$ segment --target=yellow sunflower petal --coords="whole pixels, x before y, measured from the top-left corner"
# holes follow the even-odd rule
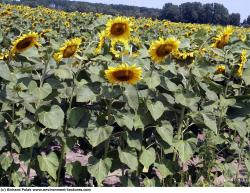
[[[30,33],[22,35],[22,36],[17,39],[12,43],[13,45],[11,51],[11,52],[14,56],[16,53],[20,53],[34,46],[39,46],[39,42],[38,44],[37,40],[39,36],[38,34],[34,32],[30,32]]]
[[[130,66],[127,64],[121,64],[115,67],[109,67],[108,70],[105,70],[105,78],[112,84],[126,83],[129,84],[135,84],[140,80],[142,79],[142,70],[140,67],[136,67],[136,65],[132,65]]]
[[[116,39],[128,41],[128,40],[130,36],[131,31],[132,31],[131,27],[132,25],[129,19],[130,18],[122,17],[116,17],[116,18],[109,20],[106,25],[106,30],[105,30],[107,37],[111,38],[112,39]]]
[[[149,49],[149,54],[150,52],[151,59],[157,63],[160,63],[164,61],[167,55],[168,55],[173,52],[177,51],[179,46],[180,42],[174,38],[170,37],[172,38],[167,38],[165,41],[163,38],[159,38],[159,40],[153,41]]]
[[[58,62],[62,60],[64,58],[69,58],[74,56],[78,50],[80,45],[81,45],[82,41],[82,39],[80,38],[72,38],[74,39],[66,40],[64,43],[57,53],[54,54],[54,59]]]
[[[224,47],[226,45],[227,45],[233,32],[233,28],[231,26],[227,26],[229,27],[226,27],[224,31],[218,35],[216,36],[215,41],[212,45],[212,47],[218,48],[220,49]]]

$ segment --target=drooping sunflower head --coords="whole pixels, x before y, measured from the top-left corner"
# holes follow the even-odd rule
[[[103,31],[99,33],[98,32],[98,36],[99,40],[97,48],[95,50],[95,54],[100,54],[103,46],[105,42],[105,38],[106,36],[105,31]]]
[[[116,17],[116,18],[109,20],[106,25],[106,33],[107,37],[111,38],[112,39],[128,40],[131,32],[131,27],[132,25],[129,19],[130,18],[122,17]]]
[[[243,42],[245,42],[247,39],[246,33],[239,33],[238,35],[239,39]]]
[[[179,60],[184,60],[182,61],[186,60],[190,60],[194,59],[195,55],[195,53],[193,52],[182,51],[182,52],[178,50],[173,53],[174,58],[178,59]]]
[[[46,35],[44,34],[51,32],[52,30],[53,29],[48,29],[50,28],[42,30],[39,34],[40,37],[46,37]]]
[[[242,77],[244,69],[244,67],[247,61],[247,51],[245,50],[243,50],[241,54],[240,60],[240,64],[237,66],[236,75],[236,76],[241,77]]]
[[[140,67],[136,67],[136,65],[132,65],[130,66],[127,64],[121,64],[115,67],[109,67],[108,70],[105,70],[105,78],[112,84],[126,83],[129,84],[135,84],[140,80],[142,79],[142,70]]]
[[[219,65],[215,67],[217,68],[216,69],[215,73],[218,74],[224,74],[226,69],[224,65]]]
[[[16,53],[20,53],[34,46],[39,46],[39,43],[37,41],[39,36],[38,34],[34,32],[30,32],[30,33],[22,35],[22,36],[16,39],[13,43],[12,50],[11,48],[11,52],[14,56]]]
[[[117,58],[119,58],[123,56],[123,55],[127,55],[129,54],[128,49],[129,51],[129,46],[127,41],[117,40],[112,40],[111,43],[110,52]]]
[[[180,42],[174,38],[170,37],[172,38],[168,38],[165,40],[161,38],[160,39],[153,42],[152,43],[149,49],[149,52],[152,59],[154,61],[157,63],[160,63],[164,61],[166,57],[167,56],[171,53],[178,50],[178,49]]]
[[[216,36],[215,41],[212,45],[212,47],[219,48],[219,49],[223,48],[226,44],[228,44],[230,37],[233,33],[233,28],[231,26],[227,26],[229,27],[226,27],[224,31],[220,34]]]
[[[58,62],[62,60],[64,58],[69,58],[74,56],[78,50],[80,45],[81,45],[82,41],[82,39],[80,38],[72,38],[74,39],[66,40],[64,43],[57,53],[54,54],[54,59]]]
[[[130,43],[132,46],[132,56],[135,57],[139,56],[140,52],[139,54],[139,49],[142,48],[142,45],[140,40],[139,37],[131,37],[130,39]]]
[[[7,60],[9,56],[9,53],[7,52],[3,52],[5,53],[0,53],[0,60]]]

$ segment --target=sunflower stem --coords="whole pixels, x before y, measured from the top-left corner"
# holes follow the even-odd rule
[[[27,170],[26,182],[26,186],[29,186],[30,184],[30,174],[32,161],[33,149],[33,145],[30,149],[30,153],[29,151],[30,155],[29,153],[30,159]]]
[[[44,82],[47,71],[48,65],[50,60],[50,56],[49,58],[48,53],[46,53],[47,57],[47,62],[46,60],[45,66],[41,79],[40,83],[40,87],[42,87]]]

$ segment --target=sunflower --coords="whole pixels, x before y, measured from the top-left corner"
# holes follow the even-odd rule
[[[9,56],[9,53],[7,52],[3,52],[5,53],[0,53],[0,60],[7,60]]]
[[[152,43],[149,49],[149,52],[152,59],[154,61],[157,63],[160,63],[164,61],[167,55],[168,55],[173,52],[177,51],[179,46],[180,42],[174,38],[170,37],[172,38],[168,38],[165,40],[161,38],[160,39],[153,42]]]
[[[221,65],[217,65],[219,66],[216,66],[216,72],[214,73],[219,74],[224,74],[226,69],[225,66]]]
[[[173,53],[173,55],[176,59],[180,60],[184,60],[193,59],[195,57],[195,53],[193,52],[185,52],[187,51],[180,52],[178,49],[177,51]]]
[[[116,40],[112,40],[111,43],[110,52],[117,58],[123,57],[121,56],[123,55],[128,55],[129,46],[127,41],[125,41],[114,39]]]
[[[243,42],[245,42],[247,39],[247,37],[245,33],[241,33],[238,35],[240,40]]]
[[[116,17],[116,18],[109,20],[106,25],[106,30],[105,30],[107,37],[111,38],[111,39],[128,40],[130,36],[131,28],[132,25],[129,19],[130,18],[122,17]]]
[[[22,35],[22,36],[17,39],[13,42],[13,46],[11,50],[11,52],[14,56],[15,54],[16,53],[20,53],[34,46],[39,46],[39,42],[38,44],[37,40],[39,36],[38,34],[34,32],[30,32],[30,33]]]
[[[233,32],[233,28],[230,26],[228,26],[222,33],[216,36],[215,41],[212,45],[212,47],[219,48],[219,49],[223,48],[226,44],[228,44],[230,37],[231,36]]]
[[[64,24],[65,27],[68,28],[71,26],[71,25],[69,21],[65,21]]]
[[[9,16],[13,13],[10,11],[7,10],[0,12],[0,14],[1,17],[8,16]]]
[[[139,56],[140,52],[139,51],[140,48],[142,48],[142,45],[140,39],[137,37],[131,37],[130,40],[130,44],[132,44],[132,51],[131,49],[132,53],[132,56],[135,57]]]
[[[46,35],[44,34],[51,32],[53,30],[51,29],[46,29],[42,30],[39,34],[40,37],[46,37]]]
[[[73,38],[73,39],[65,41],[64,43],[57,53],[54,54],[54,59],[58,62],[59,62],[64,58],[69,58],[75,55],[78,50],[80,45],[81,45],[82,41],[81,38]]]
[[[246,65],[247,59],[247,51],[245,50],[243,50],[241,56],[240,64],[238,66],[238,70],[237,68],[236,74],[237,76],[242,77],[244,68],[245,63]]]
[[[142,70],[140,67],[136,67],[136,65],[132,65],[130,66],[127,64],[121,64],[116,67],[109,67],[108,70],[105,70],[105,77],[108,81],[109,82],[113,84],[125,83],[130,84],[135,84],[140,80],[142,79]]]
[[[105,31],[101,31],[103,32],[98,33],[98,36],[99,40],[97,48],[95,50],[95,54],[100,54],[101,52],[101,50],[105,42],[105,35],[106,37]]]

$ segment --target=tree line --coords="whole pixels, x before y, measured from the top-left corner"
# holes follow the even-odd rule
[[[62,0],[4,0],[0,0],[0,2],[10,3],[17,4],[22,4],[27,5],[32,7],[41,6],[50,7],[66,11],[92,12],[97,13],[101,13],[113,15],[119,15],[139,17],[145,17],[155,19],[164,19],[176,22],[178,22],[208,24],[232,25],[239,26],[241,25],[248,26],[250,25],[250,16],[241,23],[241,17],[239,13],[229,13],[228,9],[224,5],[217,3],[208,3],[204,4],[197,2],[190,2],[184,3],[177,5],[170,3],[165,4],[162,9],[150,8],[133,6],[123,5],[113,5],[115,4],[108,5],[100,3],[93,3],[76,1]]]

